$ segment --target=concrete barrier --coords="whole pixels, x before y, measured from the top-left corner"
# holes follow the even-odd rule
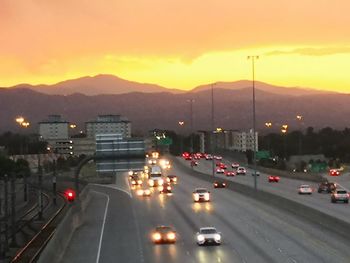
[[[197,178],[213,183],[214,181],[227,182],[227,188],[233,191],[262,202],[277,208],[283,210],[292,215],[297,215],[308,222],[321,227],[326,230],[330,231],[337,234],[349,243],[350,229],[350,224],[344,221],[331,216],[318,210],[294,201],[272,193],[260,190],[255,191],[252,187],[235,182],[216,177],[196,171],[184,165],[176,158],[172,158],[173,163],[178,164],[179,169],[188,174]]]
[[[89,186],[86,186],[81,193],[79,197],[79,202],[74,203],[69,209],[64,217],[62,221],[56,229],[54,234],[41,254],[38,261],[40,263],[45,263],[49,262],[52,263],[61,262],[62,258],[71,239],[76,229],[83,224],[82,214],[83,214],[91,199],[90,188]]]

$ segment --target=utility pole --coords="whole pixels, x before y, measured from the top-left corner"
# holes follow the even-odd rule
[[[16,189],[15,185],[16,177],[15,173],[12,173],[11,176],[11,233],[12,237],[11,242],[11,247],[17,247],[16,234]]]
[[[216,147],[216,140],[214,145],[214,135],[215,137],[214,131],[215,127],[214,118],[214,85],[216,84],[212,84],[211,87],[211,107],[212,105],[211,114],[212,116],[211,121],[211,130],[210,134],[212,143],[212,175],[214,178],[215,174],[215,163],[214,156],[215,154],[214,147]]]
[[[257,168],[256,161],[256,119],[256,114],[255,95],[255,60],[260,58],[257,56],[253,55],[255,56],[249,56],[246,58],[251,59],[252,63],[252,84],[253,104],[253,166],[254,172],[253,170],[254,176],[254,189],[257,190],[257,177],[256,173]]]

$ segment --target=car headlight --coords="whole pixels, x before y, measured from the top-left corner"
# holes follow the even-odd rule
[[[144,190],[144,194],[146,195],[150,195],[150,193],[151,193],[149,189],[145,189],[147,190]]]
[[[167,238],[170,240],[174,240],[175,238],[175,233],[171,233],[173,232],[167,234]]]
[[[149,184],[150,186],[154,186],[154,181],[153,180],[149,180]]]
[[[170,182],[172,180],[169,178],[167,178],[167,182]]]
[[[158,182],[159,185],[163,185],[164,181],[163,179],[159,179]]]
[[[220,241],[221,239],[221,235],[219,234],[215,234],[214,237],[215,240]]]
[[[169,190],[170,192],[171,188],[170,185],[169,187],[168,185],[167,190]]]
[[[197,201],[199,200],[199,195],[198,194],[194,194],[194,200]]]
[[[129,171],[128,173],[129,175],[133,175],[133,171]]]
[[[160,233],[154,233],[153,236],[153,240],[158,241],[162,238],[161,237]]]
[[[204,236],[202,235],[198,235],[197,237],[197,241],[202,242],[205,240]]]
[[[176,176],[175,178],[174,176],[173,181],[176,182],[177,180]]]
[[[137,191],[137,195],[139,195],[140,196],[144,194],[142,193],[144,193],[142,189],[140,189]]]
[[[142,184],[142,180],[138,180],[138,184]]]
[[[210,197],[209,193],[205,193],[204,196],[204,197],[205,200],[209,200],[210,198]]]
[[[135,185],[136,183],[137,182],[133,180],[131,183],[133,184],[131,185]]]

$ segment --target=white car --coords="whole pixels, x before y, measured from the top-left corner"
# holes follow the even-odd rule
[[[196,188],[194,192],[193,193],[193,198],[194,202],[199,202],[203,201],[206,202],[210,202],[210,192],[205,188]]]
[[[219,168],[216,168],[216,173],[220,174],[224,174],[225,172],[225,170],[221,168],[217,167]]]
[[[313,191],[312,192],[312,188],[308,185],[301,185],[298,190],[298,193],[301,194],[307,194],[311,195]]]
[[[222,241],[221,233],[216,230],[216,228],[212,227],[202,227],[204,228],[200,228],[199,232],[197,232],[196,237],[196,241],[198,245],[211,244],[220,245]]]
[[[238,169],[236,168],[240,167],[239,163],[235,163],[237,162],[233,163],[232,162],[231,167],[234,169]]]
[[[236,173],[238,175],[246,175],[246,169],[243,167],[238,167]]]

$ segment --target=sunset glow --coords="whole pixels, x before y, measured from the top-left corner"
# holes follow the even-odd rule
[[[251,78],[251,67],[246,55],[259,55],[260,59],[256,63],[256,76],[258,80],[277,85],[306,87],[343,92],[350,92],[350,34],[347,33],[350,27],[350,2],[346,0],[321,0],[316,2],[312,0],[285,1],[287,0],[241,1],[223,0],[219,1],[147,0],[130,1],[108,0],[100,1],[78,0],[72,1],[52,0],[48,1],[2,0],[0,11],[0,43],[0,86],[9,86],[24,83],[38,84],[42,83],[51,84],[64,80],[88,75],[111,74],[133,81],[154,83],[171,88],[190,89],[198,85],[219,81],[233,81]]]

